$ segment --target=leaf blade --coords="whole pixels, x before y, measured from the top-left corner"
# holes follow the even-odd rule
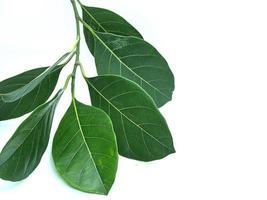
[[[38,165],[47,146],[53,118],[55,108],[62,94],[62,89],[57,94],[52,100],[47,103],[40,106],[21,124],[7,143],[4,147],[0,154],[0,177],[5,180],[14,181],[19,181],[24,179],[30,175],[35,169]]]
[[[154,100],[159,108],[172,99],[172,94],[174,90],[174,77],[167,62],[153,46],[141,39],[133,37],[118,36],[113,34],[105,33],[97,33],[95,35],[95,61],[98,74],[101,75],[109,74],[121,76],[129,79],[135,82],[145,90]]]
[[[170,154],[175,152],[171,135],[165,120],[158,110],[150,97],[138,85],[131,81],[117,76],[109,75],[105,75],[87,79],[87,83],[90,91],[91,100],[93,105],[102,109],[109,115],[112,120],[117,139],[120,155],[130,158],[143,161],[150,161],[160,159]]]
[[[58,66],[62,67],[62,65],[59,65],[64,59],[68,57],[71,53],[66,53],[60,58],[59,59],[55,64],[48,68],[42,73],[33,79],[28,83],[20,87],[13,91],[7,92],[9,93],[0,94],[0,97],[3,102],[13,102],[17,100],[31,92],[37,86],[52,72],[58,68],[60,67]]]
[[[119,15],[109,10],[101,8],[93,7],[89,7],[82,5],[83,16],[83,20],[92,27],[95,31],[102,32],[117,34],[117,35],[132,36],[140,38],[142,38],[141,34],[128,22],[123,18]],[[94,38],[90,31],[88,31],[84,26],[84,33],[87,45],[92,54],[94,54]]]
[[[97,108],[85,105],[74,99],[68,110],[61,121],[58,129],[54,138],[52,151],[53,157],[57,170],[63,179],[71,186],[77,189],[85,192],[101,194],[107,194],[111,187],[114,181],[117,168],[118,157],[117,152],[117,148],[115,140],[115,136],[110,119],[104,112]],[[71,125],[66,128],[66,124],[71,124]]]
[[[62,66],[57,66],[54,71],[53,71],[42,81],[37,85],[37,87],[27,94],[19,99],[13,102],[5,102],[0,99],[0,120],[6,120],[16,118],[30,112],[40,105],[47,101],[47,100],[54,90],[57,83],[60,72],[61,72]],[[48,67],[41,67],[43,68],[38,68],[24,72],[15,76],[0,82],[0,93],[8,93],[12,91],[16,90],[26,85],[45,71]]]

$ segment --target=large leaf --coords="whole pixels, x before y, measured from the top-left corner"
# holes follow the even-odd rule
[[[56,133],[53,143],[53,157],[56,167],[56,168],[65,181],[71,186],[77,189],[85,192],[101,194],[107,194],[111,187],[114,181],[117,169],[118,155],[115,136],[110,118],[100,109],[90,106],[85,105],[73,99],[72,103],[62,120]]]
[[[0,120],[5,120],[14,118],[19,117],[33,110],[40,105],[47,101],[54,89],[57,83],[58,79],[62,66],[58,65],[52,72],[48,74],[49,75],[37,85],[38,86],[26,95],[13,102],[5,102],[0,100]],[[47,70],[47,66],[42,68],[39,68],[28,71],[8,79],[0,82],[0,93],[9,93],[15,91],[24,86],[28,84],[34,79]]]
[[[41,82],[45,79],[53,72],[57,69],[58,69],[60,65],[59,64],[67,58],[71,53],[67,53],[63,55],[55,64],[48,68],[36,77],[32,79],[26,84],[22,84],[20,88],[19,86],[18,88],[13,90],[6,93],[0,93],[0,100],[1,98],[3,102],[12,102],[16,101],[20,99],[29,93],[33,90],[40,85]]]
[[[171,135],[165,120],[158,110],[151,98],[147,95],[145,91],[133,82],[118,76],[105,75],[87,79],[87,82],[89,87],[91,99],[93,105],[102,109],[109,115],[112,121],[117,138],[119,153],[126,157],[144,161],[148,161],[160,159],[170,154],[175,152]]]
[[[7,143],[0,154],[0,177],[3,179],[13,181],[19,181],[29,176],[32,172],[38,165],[47,146],[49,140],[49,136],[55,109],[63,91],[59,91],[56,96],[52,100],[45,104],[39,107],[20,125],[14,134],[11,138]]]
[[[133,37],[127,37],[104,33],[95,33],[95,59],[98,75],[111,74],[118,75],[129,79],[137,83],[151,96],[157,105],[159,107],[171,100],[174,87],[174,77],[166,61],[155,48],[148,43],[141,39]]]
[[[87,7],[82,5],[83,16],[83,20],[92,27],[95,31],[102,32],[111,33],[119,35],[128,36],[134,36],[140,38],[142,38],[141,34],[130,24],[124,19],[120,16],[112,11],[101,8],[91,7]],[[88,29],[84,27],[84,33],[86,42],[92,54],[94,54],[94,38],[92,34]]]

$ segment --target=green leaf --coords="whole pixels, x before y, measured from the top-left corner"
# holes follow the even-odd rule
[[[150,97],[146,93],[143,89],[133,82],[118,76],[105,75],[87,79],[87,82],[89,87],[92,104],[93,105],[102,109],[109,115],[112,121],[117,138],[117,142],[120,155],[130,158],[145,161],[150,161],[162,158],[170,154],[175,152],[173,145],[172,137],[165,120]]]
[[[37,86],[53,72],[61,66],[59,64],[66,58],[71,54],[69,53],[67,53],[63,55],[55,64],[48,68],[43,72],[26,84],[24,84],[16,89],[8,92],[6,93],[0,93],[0,100],[1,98],[3,102],[13,102],[18,100],[26,95],[36,88]]]
[[[5,102],[0,100],[0,121],[5,120],[16,118],[21,116],[32,111],[37,107],[47,101],[47,100],[53,92],[58,80],[59,75],[62,68],[62,66],[56,66],[54,70],[50,73],[37,85],[35,89],[34,89],[26,95],[13,102]],[[49,68],[44,67],[43,68],[39,68],[28,71],[8,79],[0,82],[0,93],[9,93],[13,91],[16,91],[21,88],[30,83],[34,79],[39,76],[43,73]]]
[[[118,154],[115,136],[110,118],[100,109],[90,106],[85,105],[74,99],[73,100],[68,110],[61,121],[53,141],[53,147],[52,152],[56,168],[65,181],[71,186],[79,190],[86,192],[106,195],[109,191],[114,181],[116,173],[118,160]]]
[[[119,35],[128,36],[134,36],[140,38],[142,38],[141,34],[130,24],[124,19],[120,16],[112,11],[101,8],[91,7],[87,7],[82,5],[83,16],[83,20],[88,24],[96,31],[105,33],[111,33]],[[90,31],[88,31],[88,29],[84,27],[84,33],[87,45],[93,55],[94,49],[94,38]]]
[[[174,77],[166,61],[153,46],[141,39],[133,37],[127,37],[104,33],[95,33],[95,60],[98,74],[101,75],[109,74],[118,75],[130,79],[138,84],[151,96],[158,107],[160,107],[172,99],[172,94],[174,90]]]
[[[0,154],[0,178],[11,181],[19,181],[29,176],[32,172],[38,165],[47,146],[49,140],[49,136],[53,119],[55,108],[62,94],[62,89],[57,94],[52,100],[47,103],[40,106],[18,127],[14,134],[11,138],[7,143]]]

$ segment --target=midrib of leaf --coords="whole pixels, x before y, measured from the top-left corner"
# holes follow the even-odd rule
[[[32,128],[28,130],[26,129],[25,131],[29,132],[28,133],[26,137],[25,138],[21,143],[12,154],[12,155],[9,156],[2,164],[1,162],[1,165],[5,164],[12,156],[13,154],[15,154],[20,148],[21,147],[22,147],[25,142],[29,137],[31,135],[32,135],[33,130],[35,129],[44,118],[47,114],[47,111],[49,110],[46,110],[44,115],[42,116],[40,120],[38,120],[34,126],[33,128],[32,126]],[[47,109],[49,109],[48,107]]]
[[[170,99],[167,95],[151,84],[140,76],[129,67],[108,47],[105,43],[95,32],[91,27],[91,26],[86,23],[85,21],[81,20],[81,21],[84,25],[98,40],[104,45],[106,49],[108,49],[111,54],[122,64],[130,71],[135,75],[142,81],[146,83],[161,94],[168,99]],[[110,34],[114,35],[115,34],[109,33]],[[138,39],[137,37],[134,38]]]
[[[93,165],[98,175],[100,181],[105,191],[107,191],[107,190],[104,183],[103,184],[102,178],[99,172],[94,160],[91,152],[88,145],[87,144],[83,131],[79,117],[78,111],[77,110],[76,101],[73,97],[72,100],[75,113],[76,121],[77,119],[78,127],[79,127],[82,138],[88,152],[89,156],[93,163]]]
[[[19,98],[16,97],[22,94],[18,93],[12,101],[6,101],[4,98],[4,96],[13,95],[11,94],[18,92],[16,91],[21,91],[25,92],[31,86],[30,83],[34,83],[35,82],[39,79],[41,79],[41,81],[45,79],[45,77],[41,77],[45,74],[54,70],[54,68],[60,64],[70,53],[69,52],[60,57],[56,63],[55,63],[50,67],[49,67],[36,77],[22,87],[10,92],[2,94],[0,92],[1,99],[2,101],[7,102],[13,102],[19,99]],[[25,95],[31,92],[32,91],[27,91]],[[61,67],[61,68],[64,67],[64,63]],[[36,84],[37,87],[40,84]]]
[[[48,68],[40,74],[33,79],[28,82],[29,83],[23,84],[22,88],[23,87],[24,87],[31,83],[35,81],[44,74],[48,72],[52,71],[55,66],[53,66],[50,68]],[[19,88],[15,90],[7,93],[2,94],[4,93],[0,93],[0,95],[7,95],[11,94],[16,91],[22,89],[20,88]],[[28,85],[25,90],[29,87]],[[2,100],[4,101],[3,98]],[[52,68],[52,69],[52,70],[50,69]]]
[[[0,93],[3,94],[11,92],[18,89],[22,86],[24,86],[27,84],[39,75],[45,71],[48,67],[41,67],[43,68],[38,68],[22,73],[15,76],[9,79],[13,79],[10,83],[10,81],[11,80],[7,79],[2,82],[0,82]],[[14,77],[18,77],[17,78],[14,84]],[[4,84],[2,83],[6,81],[8,81]],[[56,72],[57,70],[53,71]],[[30,74],[27,74],[28,73]]]
[[[162,143],[156,138],[153,136],[148,132],[140,126],[133,121],[118,109],[116,109],[118,108],[111,103],[113,102],[111,102],[106,98],[105,97],[105,96],[100,93],[97,88],[94,87],[93,84],[91,84],[86,78],[86,80],[95,91],[106,101],[116,110],[123,116],[136,126],[139,128],[140,128],[140,130],[147,134],[147,135],[156,141],[161,145],[170,150],[169,147]]]
[[[97,24],[102,28],[104,32],[108,32],[107,31],[95,18],[82,4],[81,6],[84,11],[85,9],[85,11]]]

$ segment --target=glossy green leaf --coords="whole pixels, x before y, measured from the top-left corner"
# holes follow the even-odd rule
[[[172,94],[174,90],[174,77],[166,61],[154,47],[140,38],[125,36],[120,36],[108,33],[93,32],[87,24],[83,25],[94,33],[95,43],[94,55],[98,74],[101,75],[110,74],[122,76],[131,80],[138,84],[151,96],[158,107],[160,107],[172,99]]]
[[[5,102],[0,100],[0,120],[6,120],[14,118],[19,117],[34,110],[37,107],[47,101],[47,100],[53,92],[58,80],[59,75],[62,68],[62,66],[58,66],[50,73],[37,85],[35,89],[34,89],[26,95],[13,102]],[[8,79],[0,82],[0,93],[9,93],[15,91],[28,84],[34,79],[39,76],[49,68],[44,67],[43,68],[39,68],[28,71]]]
[[[100,109],[90,106],[85,105],[73,99],[73,100],[68,110],[61,121],[53,141],[53,148],[52,152],[56,168],[64,180],[71,186],[79,190],[86,192],[100,194],[107,194],[113,184],[115,177],[117,168],[118,154],[115,136],[110,118]]]
[[[175,152],[173,144],[172,137],[165,120],[158,110],[155,104],[146,92],[135,83],[122,77],[111,75],[105,75],[87,79],[87,82],[89,87],[92,104],[93,105],[102,109],[109,115],[112,121],[117,138],[118,149],[120,154],[126,157],[144,161],[150,161],[162,158],[170,154]]]
[[[52,100],[47,103],[40,106],[18,127],[14,134],[4,147],[0,155],[0,178],[11,181],[19,181],[29,176],[32,172],[38,165],[47,146],[49,140],[49,136],[55,109],[63,91],[59,91],[56,96]]]
[[[101,8],[91,7],[82,6],[83,16],[83,20],[88,24],[96,31],[105,33],[112,33],[117,35],[130,36],[134,36],[140,38],[142,38],[141,34],[130,24],[124,19],[120,16],[112,11]],[[94,54],[94,38],[90,31],[88,31],[88,29],[84,27],[84,33],[86,42],[92,54]]]
[[[71,54],[69,53],[67,53],[63,55],[55,64],[48,68],[36,77],[30,80],[31,81],[26,84],[23,84],[15,90],[9,91],[6,93],[0,93],[0,99],[4,102],[12,102],[16,101],[20,99],[29,93],[37,87],[38,87],[43,80],[50,76],[50,74],[59,68],[60,66],[59,64],[64,60]]]

